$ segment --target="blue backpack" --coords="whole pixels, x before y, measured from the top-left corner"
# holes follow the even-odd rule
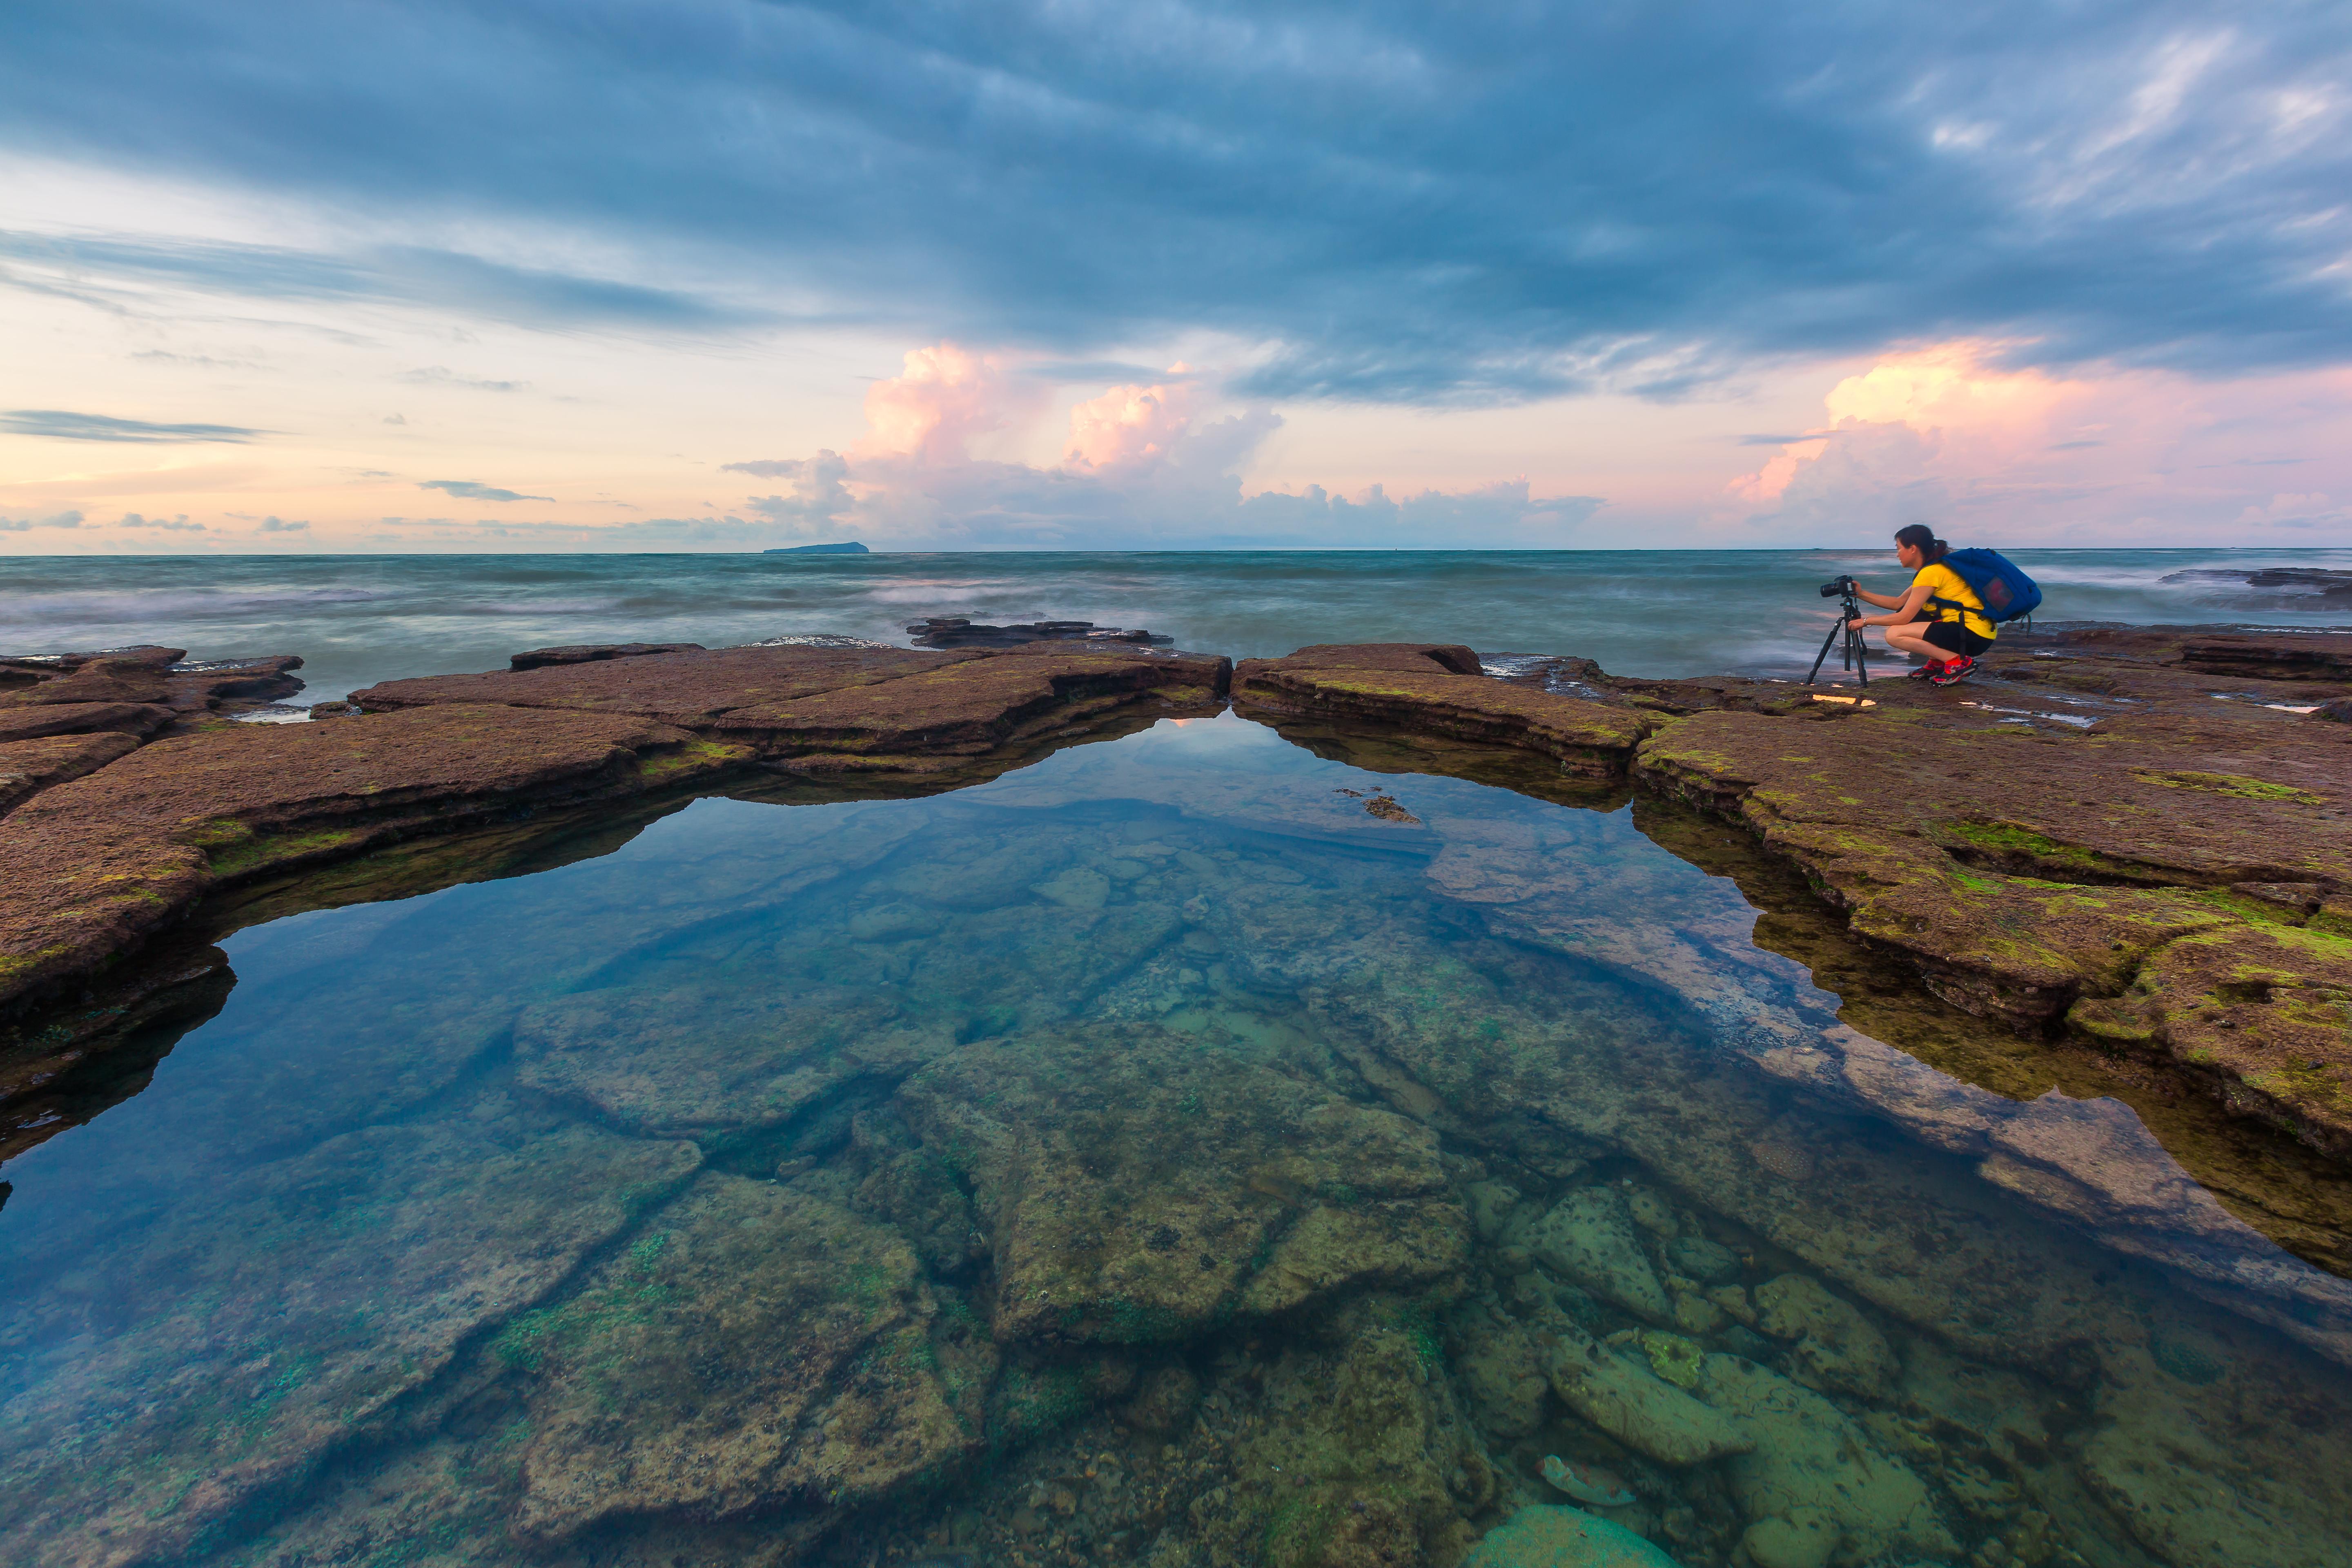
[[[1972,548],[1948,552],[1940,561],[1962,578],[1983,603],[1987,619],[2000,624],[2029,616],[2042,604],[2042,595],[2037,584],[2014,564],[1995,551]]]

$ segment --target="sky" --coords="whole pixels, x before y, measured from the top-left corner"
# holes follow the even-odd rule
[[[751,0],[16,0],[0,10],[0,552],[743,550],[855,538],[876,549],[1717,548],[1869,544],[1917,520],[1960,544],[2285,547],[2352,545],[2352,6],[2212,5],[1512,4],[779,4]]]

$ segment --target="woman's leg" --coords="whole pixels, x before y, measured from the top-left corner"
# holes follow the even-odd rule
[[[1901,655],[1923,658],[1937,663],[1944,662],[1949,656],[1926,640],[1925,634],[1931,622],[1915,621],[1884,628],[1885,641],[1889,648]]]

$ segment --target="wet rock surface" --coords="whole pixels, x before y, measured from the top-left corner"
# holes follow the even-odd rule
[[[1520,746],[1558,760],[1565,772],[1601,779],[1623,776],[1625,755],[1653,727],[1644,716],[1620,707],[1528,689],[1486,678],[1473,649],[1456,645],[1316,645],[1279,660],[1242,660],[1234,676],[1236,701],[1267,711],[1321,715],[1391,724],[1465,741]]]
[[[975,624],[964,617],[931,617],[908,625],[905,629],[917,647],[929,648],[1013,647],[1034,642],[1067,642],[1114,643],[1141,646],[1165,646],[1173,638],[1144,630],[1101,627],[1090,622],[1064,620],[1000,626]]]

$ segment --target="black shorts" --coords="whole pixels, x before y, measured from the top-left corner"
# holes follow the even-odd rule
[[[1993,638],[1976,634],[1961,622],[1938,620],[1928,625],[1921,634],[1925,641],[1948,654],[1958,657],[1973,657],[1993,647]]]

